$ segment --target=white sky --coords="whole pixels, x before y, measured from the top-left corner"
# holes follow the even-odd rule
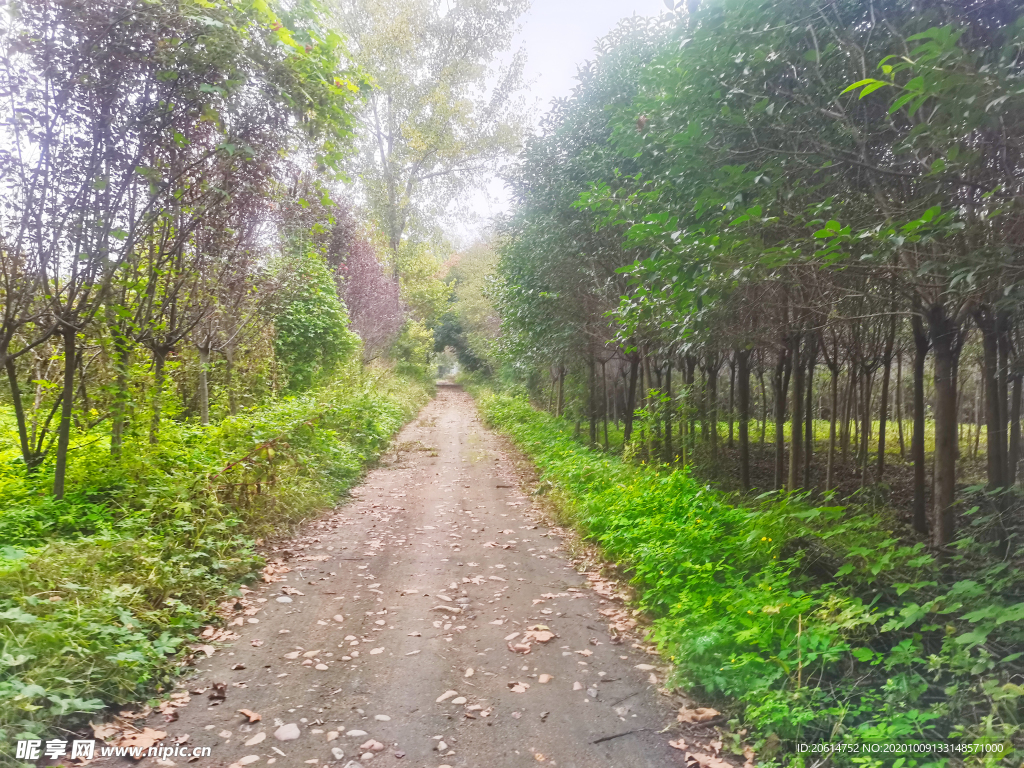
[[[522,27],[513,44],[513,51],[523,47],[527,56],[525,79],[530,85],[527,102],[532,109],[534,125],[548,109],[552,100],[570,93],[576,82],[577,65],[594,57],[593,49],[596,41],[611,31],[620,19],[634,15],[655,16],[667,10],[662,0],[532,0],[532,6],[522,18]],[[452,234],[462,241],[468,240],[487,227],[490,217],[507,210],[508,203],[500,180],[492,179],[488,185],[489,194],[477,194],[471,204],[478,220],[471,222],[464,219]]]

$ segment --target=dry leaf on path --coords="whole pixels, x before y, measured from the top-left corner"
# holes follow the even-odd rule
[[[531,648],[530,644],[526,643],[518,643],[513,645],[511,642],[507,644],[508,649],[514,653],[523,654],[527,654],[531,652]]]
[[[509,682],[507,685],[512,692],[519,693],[525,693],[530,686],[528,683],[518,682]]]
[[[238,712],[244,715],[248,718],[249,723],[261,721],[261,715],[252,711],[248,709],[239,709]]]
[[[682,739],[677,739],[679,740],[669,741],[669,746],[675,748],[675,749],[684,751],[688,749],[687,743]]]
[[[701,753],[697,753],[687,752],[685,757],[689,761],[695,761],[698,768],[734,768],[731,764],[720,758]]]
[[[145,750],[159,742],[167,736],[166,732],[156,730],[146,727],[141,732],[133,733],[122,736],[117,742],[117,747],[136,747]]]
[[[694,723],[692,724],[707,722],[721,715],[717,710],[710,708],[702,708],[690,709],[686,707],[681,707],[677,716],[678,722]]]

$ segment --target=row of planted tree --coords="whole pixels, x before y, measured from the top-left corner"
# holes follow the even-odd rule
[[[601,441],[601,417],[623,418],[623,440],[646,458],[671,459],[701,445],[716,465],[720,429],[736,430],[739,487],[835,490],[841,469],[854,463],[858,485],[881,483],[896,454],[913,466],[911,521],[940,547],[956,539],[964,487],[982,478],[990,490],[1012,487],[1020,477],[1024,260],[1020,241],[1022,160],[1018,71],[1024,36],[1015,3],[855,2],[823,5],[799,0],[767,4],[736,0],[698,3],[656,20],[630,19],[601,44],[571,97],[556,104],[508,179],[517,204],[504,227],[494,300],[504,322],[499,351],[560,412],[566,389],[578,391],[578,417],[590,421],[590,442]],[[752,482],[750,422],[763,430],[774,421],[770,480]],[[1003,494],[1004,525],[1018,525],[1019,509]],[[977,477],[968,461],[979,448],[987,454],[984,474]],[[887,428],[895,420],[899,453]],[[812,469],[815,454],[825,467],[816,476]]]
[[[129,436],[157,444],[162,419],[181,414],[205,423],[278,392],[303,390],[361,345],[365,358],[379,355],[408,324],[398,282],[348,204],[333,202],[328,192],[341,158],[351,147],[354,119],[368,81],[312,4],[276,9],[269,4],[148,3],[129,0],[115,7],[27,2],[0,14],[0,92],[3,96],[0,231],[0,349],[22,460],[30,471],[52,461],[55,497],[63,497],[68,456],[76,440],[109,439],[111,453],[119,456]]]

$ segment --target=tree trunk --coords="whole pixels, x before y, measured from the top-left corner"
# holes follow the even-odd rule
[[[623,441],[623,446],[630,441],[632,433],[633,422],[639,365],[639,361],[635,352],[630,358],[630,365],[629,378],[625,411],[623,415],[624,420]]]
[[[996,320],[993,311],[983,307],[973,313],[982,337],[983,359],[982,373],[987,443],[987,486],[989,490],[1003,487],[1005,483],[1003,471],[1005,460],[1003,456],[1000,423],[1000,412],[998,336]]]
[[[672,423],[673,408],[672,393],[672,383],[671,379],[672,371],[672,365],[670,360],[666,363],[665,382],[665,392],[667,399],[665,406],[664,423],[665,434],[664,443],[663,460],[667,463],[671,463],[673,458],[673,446]]]
[[[891,378],[891,367],[896,330],[896,317],[895,312],[891,315],[889,330],[886,340],[883,355],[883,370],[879,410],[879,432],[878,453],[876,459],[876,482],[881,482],[885,468],[886,435],[888,419],[890,382]]]
[[[57,450],[54,471],[53,496],[58,500],[64,499],[67,463],[74,398],[74,375],[77,364],[77,329],[66,325],[61,332],[64,343],[64,365],[61,412],[58,428]]]
[[[839,401],[839,390],[838,383],[840,367],[838,356],[830,367],[830,384],[831,406],[829,433],[829,445],[827,458],[825,492],[833,490],[835,457],[837,436],[837,424]]]
[[[758,378],[760,386],[760,390],[762,406],[761,413],[761,426],[759,443],[762,447],[766,441],[766,436],[767,418],[769,414],[769,407],[767,393],[767,389],[764,376],[764,364],[758,367]]]
[[[720,363],[716,352],[709,359],[706,374],[706,380],[708,396],[707,418],[709,425],[710,449],[710,459],[712,466],[712,471],[717,471],[718,451],[718,378]]]
[[[804,421],[803,482],[805,488],[811,488],[811,474],[814,449],[814,439],[813,386],[817,352],[817,337],[813,334],[808,341],[808,354],[806,388],[806,407]]]
[[[773,379],[775,399],[775,434],[774,438],[775,450],[774,485],[776,490],[782,490],[784,481],[785,463],[784,425],[786,406],[786,397],[788,385],[788,378],[785,374],[787,365],[787,352],[783,347],[779,352],[773,375]]]
[[[996,314],[997,345],[999,354],[998,377],[998,418],[1000,453],[1003,462],[1002,473],[1004,485],[1008,487],[1013,484],[1009,477],[1009,461],[1008,438],[1009,404],[1010,337],[1011,319],[1008,312],[1001,310]]]
[[[913,425],[911,441],[911,460],[914,466],[914,494],[912,514],[913,528],[923,536],[928,534],[926,494],[927,494],[925,458],[925,407],[924,386],[925,364],[929,346],[929,341],[921,315],[915,312],[911,317],[915,347],[915,353],[913,367]]]
[[[847,463],[849,450],[851,439],[851,424],[850,424],[852,405],[855,395],[856,367],[854,361],[851,359],[847,375],[846,389],[844,395],[843,411],[840,434],[841,458],[843,465]]]
[[[897,422],[899,447],[901,460],[905,462],[906,458],[902,398],[903,400],[902,378],[902,350],[897,350],[896,355],[897,371],[896,380],[895,403],[895,414]]]
[[[162,346],[153,350],[154,362],[154,384],[149,442],[154,445],[158,443],[162,408],[163,393],[165,376],[165,366],[167,351]]]
[[[591,448],[595,448],[597,444],[597,408],[596,385],[596,366],[592,350],[588,357],[589,389],[588,395],[589,437],[589,444]]]
[[[17,375],[17,370],[15,362],[11,357],[5,357],[5,365],[12,399],[12,403],[15,413],[21,451],[26,468],[31,469],[36,465],[36,458],[30,446],[28,434],[28,428]]]
[[[860,455],[861,479],[861,486],[864,487],[867,483],[869,460],[870,439],[872,431],[871,399],[873,379],[873,370],[869,367],[864,367],[862,373],[862,404],[860,437],[861,437],[859,449]]]
[[[563,414],[564,402],[564,391],[565,367],[560,364],[558,371],[558,389],[556,405],[556,417],[560,419]]]
[[[935,411],[934,494],[935,545],[942,549],[953,541],[956,531],[955,496],[956,488],[957,435],[957,372],[962,332],[957,320],[949,316],[945,307],[939,304],[933,304],[926,309],[934,361]]]
[[[209,409],[209,389],[208,372],[210,360],[210,350],[209,346],[198,347],[200,363],[199,370],[199,384],[198,391],[200,411],[200,421],[203,426],[207,426],[210,422]]]
[[[730,375],[729,390],[728,421],[728,433],[727,446],[731,450],[734,446],[735,396],[736,370],[736,362],[734,357],[728,361]]]
[[[805,369],[803,360],[801,356],[801,334],[794,332],[791,339],[791,366],[793,373],[792,404],[791,411],[790,456],[787,489],[792,492],[800,487],[800,471],[802,467],[803,441],[802,419],[804,410],[803,391]]]
[[[229,407],[229,412],[231,416],[237,415],[238,409],[237,397],[233,383],[234,355],[234,350],[228,346],[223,352],[225,359],[225,367],[224,386],[227,392]]]
[[[739,422],[738,426],[740,469],[740,482],[741,490],[748,491],[750,486],[749,428],[750,402],[750,374],[749,365],[750,349],[736,350],[736,360],[738,380]]]
[[[601,369],[602,391],[604,404],[603,413],[603,424],[604,446],[607,452],[609,449],[609,434],[608,430],[609,402],[608,385],[606,373],[606,360],[601,360]]]
[[[1021,424],[1022,392],[1022,381],[1024,374],[1018,372],[1013,376],[1011,405],[1010,410],[1010,433],[1008,457],[1009,461],[1007,480],[1008,485],[1013,485],[1017,479],[1018,467],[1021,456]]]

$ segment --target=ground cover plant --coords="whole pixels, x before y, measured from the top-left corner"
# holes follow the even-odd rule
[[[583,445],[572,436],[573,425],[532,408],[526,399],[477,389],[479,403],[487,422],[505,432],[533,459],[570,518],[614,560],[627,565],[639,592],[639,606],[654,616],[652,638],[675,665],[675,683],[729,706],[737,725],[756,728],[759,757],[805,766],[821,758],[797,755],[798,743],[834,742],[969,745],[977,754],[834,755],[834,765],[943,765],[960,760],[973,765],[1012,764],[1022,745],[1019,726],[1021,617],[1020,575],[1001,561],[985,559],[985,522],[977,512],[947,563],[941,563],[922,544],[893,533],[893,522],[867,510],[815,503],[798,495],[745,498],[727,496],[680,467],[633,463]]]

